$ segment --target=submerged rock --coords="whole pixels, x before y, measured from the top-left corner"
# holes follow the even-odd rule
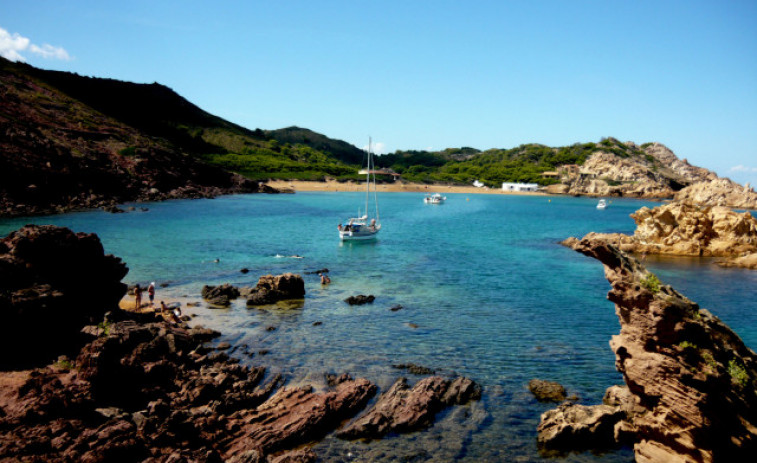
[[[745,461],[757,454],[757,355],[743,343],[740,338],[716,317],[659,280],[637,261],[606,242],[590,234],[573,245],[574,249],[603,263],[606,277],[612,286],[607,298],[614,303],[621,326],[620,333],[612,337],[610,345],[616,356],[616,367],[622,374],[632,398],[607,400],[626,416],[616,424],[615,439],[632,439],[637,462],[678,461]],[[560,444],[572,449],[572,443],[567,439]],[[542,415],[542,423],[546,429],[547,416]]]
[[[538,401],[543,402],[563,402],[566,398],[566,392],[564,387],[560,383],[549,381],[536,379],[532,379],[528,384],[528,388]]]
[[[351,305],[361,305],[371,303],[375,300],[375,296],[371,295],[358,295],[356,296],[351,296],[345,299],[345,303],[346,302]]]

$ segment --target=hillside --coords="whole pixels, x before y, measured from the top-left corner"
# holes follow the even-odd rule
[[[265,190],[259,183],[272,179],[323,180],[331,177],[340,181],[357,180],[364,153],[362,149],[304,128],[292,127],[275,130],[250,130],[208,113],[161,84],[140,84],[39,69],[0,58],[0,216],[57,212],[80,208],[109,206],[124,202],[186,197],[206,197],[220,194]],[[578,143],[560,148],[530,143],[509,149],[450,148],[440,151],[398,151],[376,157],[376,167],[395,170],[404,181],[470,185],[475,179],[498,189],[502,182],[535,182],[558,194],[667,198],[692,185],[717,179],[715,173],[690,165],[660,143],[637,144],[606,138],[596,143]]]
[[[285,178],[320,178],[324,175],[354,175],[358,167],[347,165],[322,152],[303,145],[291,146],[273,139],[260,130],[251,131],[205,112],[166,87],[158,84],[139,84],[39,69],[0,58],[0,215],[20,215],[61,212],[74,209],[111,206],[123,202],[189,197],[206,197],[229,193],[267,191],[255,181],[278,176]]]

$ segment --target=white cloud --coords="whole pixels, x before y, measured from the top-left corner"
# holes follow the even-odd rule
[[[375,154],[383,154],[385,153],[386,147],[385,143],[381,142],[376,142],[371,144],[371,151]],[[364,150],[368,150],[368,145],[364,145],[362,149]]]
[[[731,167],[729,171],[732,172],[757,173],[757,167],[750,167],[742,165],[736,165],[738,166]]]
[[[17,33],[12,34],[0,27],[0,56],[13,61],[26,62],[26,57],[22,54],[26,52],[41,56],[42,58],[49,59],[69,60],[70,58],[65,49],[47,44],[39,45],[33,44],[30,39],[22,36]]]

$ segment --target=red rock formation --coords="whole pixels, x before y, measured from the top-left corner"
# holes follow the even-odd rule
[[[615,426],[615,438],[632,436],[637,462],[668,462],[747,461],[757,453],[757,355],[743,344],[740,338],[717,318],[657,279],[635,260],[604,241],[587,237],[573,244],[573,248],[604,263],[606,277],[612,286],[607,298],[614,302],[621,325],[620,334],[613,336],[610,345],[616,355],[616,366],[622,374],[634,400],[625,400],[637,409]]]
[[[442,409],[453,404],[463,404],[470,400],[480,398],[480,388],[468,378],[460,377],[452,381],[437,377],[429,377],[419,381],[410,389],[405,378],[398,379],[390,389],[383,393],[376,404],[367,412],[345,428],[338,432],[339,437],[348,439],[367,438],[379,438],[390,432],[400,433],[418,430],[431,424],[435,415]]]

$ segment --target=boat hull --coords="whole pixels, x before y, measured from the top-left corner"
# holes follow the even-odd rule
[[[366,232],[340,231],[339,234],[341,241],[360,241],[371,240],[376,238],[378,234],[378,230],[371,232]]]

